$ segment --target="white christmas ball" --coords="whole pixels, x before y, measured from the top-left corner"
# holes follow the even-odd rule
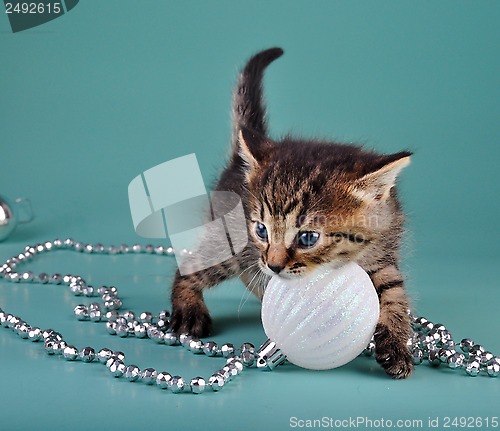
[[[376,291],[367,273],[357,263],[351,262],[336,269],[320,268],[304,278],[286,279],[277,276],[273,277],[266,288],[262,304],[262,320],[266,336],[276,344],[287,357],[288,361],[304,368],[319,370],[331,369],[344,365],[356,357],[365,349],[372,337],[379,317],[379,303]]]

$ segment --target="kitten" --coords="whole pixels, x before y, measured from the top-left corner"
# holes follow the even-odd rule
[[[380,300],[380,317],[375,334],[375,356],[388,375],[394,378],[405,378],[411,374],[413,366],[406,344],[411,332],[407,300],[398,263],[401,236],[403,231],[403,215],[397,197],[395,184],[398,174],[410,161],[410,151],[383,156],[357,146],[287,137],[277,141],[267,137],[264,105],[262,99],[262,81],[265,68],[284,53],[280,48],[273,48],[259,53],[250,59],[241,73],[234,93],[232,153],[229,161],[215,189],[236,192],[242,199],[247,223],[249,242],[243,252],[216,266],[188,275],[176,274],[172,291],[172,329],[177,333],[189,333],[197,337],[207,336],[211,330],[211,319],[203,298],[203,290],[237,275],[260,299],[271,276],[276,275],[287,278],[299,277],[322,265],[338,265],[350,261],[356,261],[370,276]]]

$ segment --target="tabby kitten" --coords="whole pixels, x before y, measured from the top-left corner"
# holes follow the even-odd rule
[[[357,146],[312,140],[296,139],[288,136],[278,141],[268,138],[262,92],[263,72],[268,65],[284,53],[280,48],[273,48],[259,53],[250,59],[241,73],[234,93],[232,153],[215,189],[236,192],[242,199],[247,223],[249,242],[245,249],[234,257],[216,266],[187,275],[176,274],[172,291],[172,329],[177,333],[189,333],[197,337],[207,336],[211,330],[211,319],[203,298],[203,290],[237,275],[260,299],[271,276],[276,275],[286,278],[300,277],[321,265],[340,265],[349,261],[357,262],[370,276],[380,300],[380,316],[375,335],[375,356],[388,375],[394,378],[405,378],[411,374],[413,367],[406,343],[410,335],[410,321],[407,312],[408,304],[398,263],[401,236],[403,231],[403,215],[397,197],[395,183],[399,172],[410,163],[410,152],[382,155]]]

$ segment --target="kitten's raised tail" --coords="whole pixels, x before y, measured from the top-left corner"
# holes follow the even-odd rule
[[[233,149],[237,149],[238,134],[241,127],[248,128],[263,135],[267,133],[265,105],[263,101],[262,86],[262,80],[264,71],[268,65],[284,53],[283,49],[276,47],[262,51],[250,58],[246,65],[240,74],[233,96],[233,135],[232,139]]]

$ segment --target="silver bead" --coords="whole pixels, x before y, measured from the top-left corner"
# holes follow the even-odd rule
[[[229,372],[231,376],[231,378],[236,376],[239,374],[239,370],[238,369],[234,363],[229,363],[225,368],[227,367]]]
[[[40,283],[45,284],[47,284],[49,280],[49,278],[48,274],[44,273],[40,273],[37,277]]]
[[[119,324],[114,324],[116,325],[115,328],[116,334],[120,337],[124,338],[128,337],[129,334],[127,325]]]
[[[424,357],[422,350],[419,348],[414,348],[412,351],[411,356],[412,354],[412,361],[414,365],[418,365],[422,363],[423,359],[423,355]]]
[[[125,370],[124,375],[127,380],[131,382],[133,382],[139,379],[140,375],[140,369],[135,365],[130,365],[125,368]]]
[[[222,356],[226,358],[230,356],[234,353],[235,349],[233,344],[229,343],[228,343],[221,345],[221,350]]]
[[[81,321],[88,320],[89,318],[89,312],[87,306],[80,304],[81,305],[77,305],[74,309],[74,314],[77,318],[77,319]]]
[[[166,310],[162,310],[159,312],[158,319],[167,322],[170,320],[170,312]]]
[[[198,354],[203,353],[204,343],[200,340],[196,339],[192,339],[189,344],[189,350],[193,353]]]
[[[119,351],[113,351],[112,356],[113,357],[117,359],[123,361],[121,362],[125,361],[125,354],[123,352]]]
[[[441,333],[438,331],[434,329],[432,329],[432,330],[428,332],[426,330],[426,332],[430,338],[431,336],[432,341],[435,343],[439,343],[441,339]],[[428,323],[427,325],[429,325]]]
[[[99,243],[95,245],[94,246],[93,248],[95,253],[104,253],[105,251],[105,249],[103,245]]]
[[[165,253],[168,255],[174,255],[174,249],[172,247],[168,247],[164,252]]]
[[[202,377],[196,377],[192,379],[191,378],[190,384],[191,392],[194,394],[199,394],[204,392],[206,386],[206,382],[204,378]]]
[[[153,245],[149,244],[144,247],[144,251],[148,254],[152,254],[154,252],[154,248]]]
[[[444,363],[448,363],[448,359],[456,353],[455,351],[446,349],[444,348],[442,348],[438,350],[438,355],[440,360]]]
[[[128,331],[130,336],[135,336],[135,327],[138,323],[134,321],[132,321],[127,323]]]
[[[482,365],[487,365],[494,359],[494,355],[490,352],[484,352],[481,356],[480,361]]]
[[[82,288],[82,294],[87,297],[92,297],[97,295],[97,293],[96,289],[92,286],[86,286]]]
[[[141,373],[141,380],[146,384],[151,385],[155,383],[158,374],[156,370],[152,368],[145,368]]]
[[[224,378],[225,383],[229,382],[230,381],[232,376],[230,368],[227,365],[222,368],[222,369],[218,371]]]
[[[53,346],[54,354],[58,355],[62,355],[63,352],[65,347],[67,346],[67,343],[64,341],[56,341],[54,345]]]
[[[123,314],[123,319],[124,317],[127,321],[131,321],[135,320],[135,313],[132,311],[125,311]]]
[[[58,344],[58,341],[50,339],[49,340],[45,340],[44,344],[44,348],[45,352],[49,355],[54,355],[57,348],[56,344]]]
[[[73,294],[74,296],[78,296],[82,295],[82,285],[79,283],[71,283],[70,286],[70,290]]]
[[[114,299],[107,301],[104,302],[104,307],[108,310],[116,310],[120,309],[123,304],[121,300],[115,297]]]
[[[251,353],[255,353],[255,346],[251,343],[246,342],[242,344],[241,348],[241,352],[250,351]]]
[[[160,319],[159,319],[156,324],[157,327],[164,332],[168,330],[169,328],[169,321],[164,320]]]
[[[93,303],[90,303],[88,307],[89,311],[101,310],[100,309],[100,304],[96,302],[91,302]]]
[[[90,320],[97,323],[98,322],[100,322],[102,317],[102,314],[100,310],[92,310],[94,311],[90,311],[89,316]]]
[[[64,248],[70,248],[74,246],[75,241],[73,239],[69,238],[68,238],[63,241]]]
[[[29,271],[25,271],[27,272],[22,273],[21,277],[21,281],[26,282],[32,282],[34,279],[34,274],[31,272]]]
[[[419,330],[421,329],[423,325],[425,325],[428,321],[426,318],[422,317],[417,317],[414,319],[414,323],[415,329]]]
[[[171,346],[179,344],[179,341],[177,337],[173,332],[167,331],[164,335],[164,343],[167,345],[171,345]]]
[[[243,370],[244,369],[243,362],[239,359],[237,359],[229,363],[229,366],[234,366],[238,374],[240,374]],[[245,353],[247,353],[246,351]]]
[[[71,361],[75,360],[78,358],[79,354],[78,350],[75,346],[71,346],[69,345],[65,347],[63,351],[63,356],[66,360]]]
[[[254,364],[255,360],[255,354],[252,353],[248,351],[244,351],[246,352],[242,352],[241,357],[242,362],[246,367],[250,367]]]
[[[124,244],[122,244],[119,249],[120,251],[120,253],[129,253],[130,249],[130,247],[128,245]]]
[[[62,282],[63,281],[62,276],[61,274],[56,273],[51,276],[49,281],[51,284],[60,285]]]
[[[460,345],[461,350],[466,354],[468,354],[470,350],[475,344],[473,340],[466,338],[465,338],[461,340]]]
[[[443,330],[438,332],[440,334],[440,338],[439,342],[443,345],[447,345],[451,342],[453,342],[453,338],[451,333],[447,330]]]
[[[106,250],[108,254],[114,255],[120,252],[120,248],[115,246],[108,246]]]
[[[447,360],[448,367],[453,369],[460,368],[464,366],[465,357],[464,354],[455,352],[454,354],[450,356]]]
[[[0,312],[0,325],[2,326],[6,326],[7,318],[7,313],[3,312]]]
[[[103,348],[97,353],[97,357],[100,363],[105,364],[111,357],[113,352],[109,349],[107,348]]]
[[[169,382],[172,378],[171,374],[167,372],[159,372],[156,377],[156,385],[161,389],[167,389],[168,387]]]
[[[469,350],[469,355],[473,357],[476,356],[481,357],[485,351],[484,347],[480,345],[476,344]]]
[[[439,354],[437,350],[430,350],[429,353],[428,360],[431,365],[436,367],[440,365],[441,363],[439,356]]]
[[[116,298],[115,295],[107,291],[101,295],[101,300],[106,303],[107,302],[111,302]],[[120,313],[116,312],[117,315],[120,315],[118,314]]]
[[[57,341],[62,341],[63,339],[62,335],[59,333],[51,329],[47,329],[42,332],[42,335],[44,339],[45,340],[50,339],[54,339]]]
[[[114,335],[116,335],[116,328],[117,326],[115,322],[109,321],[107,322],[106,323],[106,328],[109,334]]]
[[[203,347],[203,353],[208,356],[211,357],[216,356],[218,352],[218,344],[212,341],[208,341],[210,342],[206,342]]]
[[[92,362],[95,358],[95,350],[91,347],[86,347],[82,349],[79,354],[80,359],[84,362]]]
[[[164,333],[158,329],[159,328],[155,325],[151,325],[147,327],[147,336],[154,341],[158,343],[164,343]]]
[[[118,325],[127,325],[128,321],[123,317],[121,316],[115,319],[115,323]]]
[[[181,345],[188,348],[189,346],[190,341],[194,338],[193,337],[186,333],[183,333],[179,335],[179,341]]]
[[[481,366],[479,361],[475,360],[474,360],[467,362],[465,369],[467,374],[474,377],[478,375],[480,371]]]
[[[428,321],[424,324],[422,324],[421,328],[422,332],[426,334],[430,334],[433,329],[434,329],[434,325],[432,322]]]
[[[486,369],[489,376],[492,377],[498,377],[500,374],[500,364],[499,364],[495,362],[490,362],[492,363],[488,364]]]
[[[157,329],[152,332],[153,333],[148,333],[150,339],[152,339],[155,343],[159,344],[163,344],[165,341],[164,342],[164,337],[165,333],[162,331]]]
[[[126,368],[124,363],[121,360],[117,359],[110,365],[109,370],[113,376],[118,378],[122,376],[123,376],[124,373]]]
[[[64,246],[63,241],[59,239],[55,239],[53,242],[54,247],[58,248],[62,248]]]
[[[73,245],[73,247],[75,250],[76,251],[81,252],[83,251],[85,247],[83,243],[79,242],[75,242]]]
[[[161,255],[163,254],[165,249],[164,248],[163,246],[158,246],[154,248],[154,252],[157,254]]]
[[[138,244],[134,244],[132,247],[132,252],[137,253],[141,253],[143,251],[142,246]]]
[[[221,374],[217,373],[214,373],[209,379],[208,385],[209,385],[214,392],[219,391],[223,388],[225,383],[224,378]]]
[[[7,327],[10,328],[14,328],[16,324],[20,322],[20,319],[17,317],[12,315],[8,315],[7,318],[7,323],[8,321]]]
[[[16,332],[20,337],[24,339],[28,339],[29,335],[29,331],[31,330],[31,327],[27,324],[24,322],[20,322],[16,327]]]
[[[173,376],[168,382],[168,388],[174,393],[179,393],[183,391],[186,385],[185,381],[184,380],[181,376]]]
[[[145,338],[147,335],[147,329],[144,325],[140,323],[136,323],[134,326],[134,335],[138,338]]]
[[[6,277],[11,282],[17,283],[21,281],[20,280],[21,278],[19,273],[15,272],[11,272],[10,274],[9,272],[8,278]]]
[[[119,316],[119,315],[118,311],[115,310],[111,310],[106,313],[105,316],[108,321],[116,321],[116,320]]]
[[[36,327],[33,328],[32,327],[28,334],[28,339],[34,342],[36,342],[42,339],[43,338],[42,335],[40,328]]]
[[[145,322],[151,323],[153,319],[153,317],[152,313],[148,312],[142,312],[139,317],[139,320],[144,323]]]

